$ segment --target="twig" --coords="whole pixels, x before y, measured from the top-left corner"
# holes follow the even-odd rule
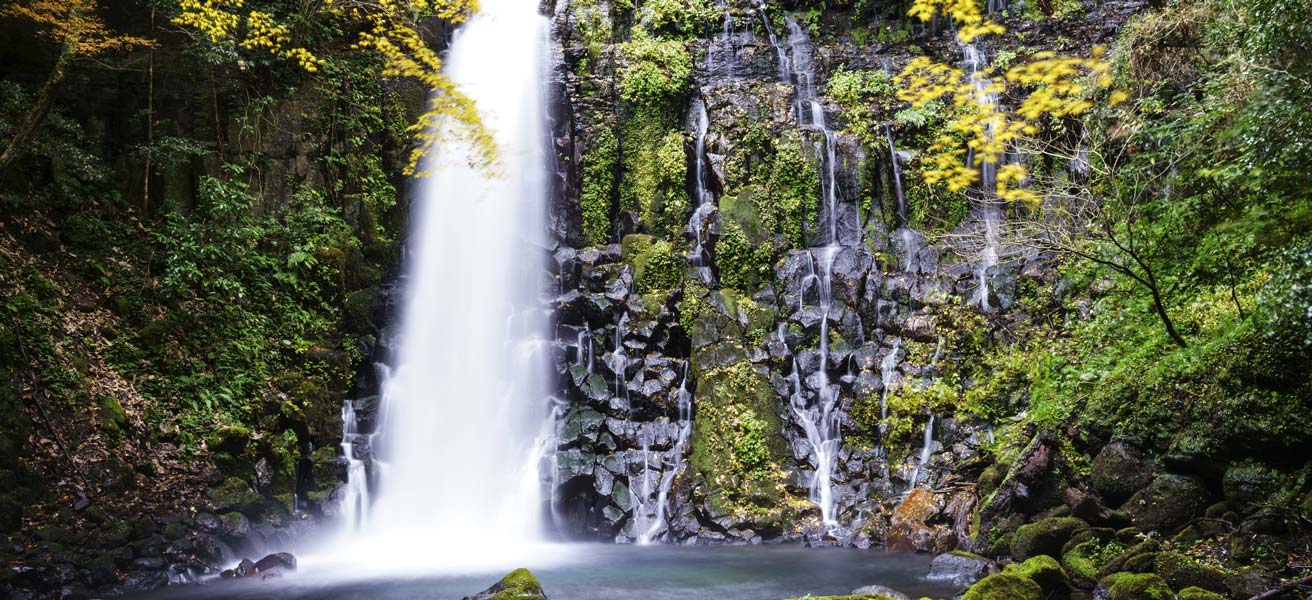
[[[1288,582],[1262,593],[1252,597],[1248,600],[1267,600],[1275,598],[1290,588],[1312,584],[1312,574],[1297,580]]]

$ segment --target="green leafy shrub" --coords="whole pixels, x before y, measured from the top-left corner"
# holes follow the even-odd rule
[[[692,61],[684,42],[653,37],[643,27],[634,27],[632,40],[619,47],[625,63],[620,72],[619,91],[623,100],[640,105],[657,106],[670,102],[686,93],[692,81]]]

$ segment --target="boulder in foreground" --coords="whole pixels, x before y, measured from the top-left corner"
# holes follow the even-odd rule
[[[491,587],[475,595],[467,597],[463,600],[547,600],[539,581],[528,569],[521,568],[513,571]]]

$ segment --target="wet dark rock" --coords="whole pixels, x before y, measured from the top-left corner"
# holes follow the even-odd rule
[[[886,586],[878,585],[870,585],[855,589],[850,593],[854,596],[870,595],[879,596],[884,596],[893,600],[913,600],[911,597]]]
[[[1130,498],[1122,508],[1133,520],[1135,526],[1144,531],[1173,531],[1185,525],[1193,518],[1201,514],[1207,505],[1208,495],[1201,478],[1182,475],[1162,474],[1152,480],[1150,484]]]
[[[126,593],[147,591],[162,588],[169,584],[169,577],[163,570],[152,569],[146,570],[131,571],[124,575],[121,582],[113,588],[120,593]]]
[[[220,536],[226,541],[230,543],[237,543],[245,540],[251,533],[251,524],[249,519],[243,514],[235,512],[225,514],[220,517],[220,525],[217,530]]]
[[[982,556],[962,551],[954,551],[934,557],[927,576],[929,580],[950,581],[954,585],[962,587],[969,586],[997,569],[992,561]]]
[[[1110,506],[1118,506],[1139,490],[1151,482],[1154,472],[1154,467],[1136,448],[1122,441],[1115,441],[1106,445],[1094,458],[1091,467],[1091,482],[1094,488]]]
[[[255,569],[261,573],[277,570],[294,571],[297,567],[297,559],[290,553],[283,552],[266,555],[254,564]]]
[[[233,576],[240,577],[252,577],[258,574],[258,570],[255,565],[255,563],[249,559],[242,559],[238,565],[232,570]]]

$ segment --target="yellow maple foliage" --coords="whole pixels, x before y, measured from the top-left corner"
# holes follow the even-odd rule
[[[322,16],[340,20],[356,33],[350,48],[375,52],[383,61],[382,76],[414,79],[431,91],[429,107],[409,128],[416,141],[405,170],[406,175],[428,175],[421,159],[439,144],[456,139],[467,142],[472,149],[470,161],[481,168],[491,168],[497,157],[495,141],[483,124],[473,102],[443,73],[441,56],[424,42],[418,28],[420,19],[433,16],[455,24],[463,22],[477,9],[477,0],[325,0],[318,9]],[[214,43],[231,42],[246,50],[264,50],[273,56],[291,60],[310,73],[317,72],[325,63],[313,50],[297,43],[290,28],[272,13],[248,7],[246,0],[181,0],[181,12],[173,22],[197,31]]]
[[[77,56],[92,56],[106,52],[150,45],[150,39],[117,33],[108,28],[99,16],[100,6],[97,0],[31,0],[0,9],[0,15],[27,21],[35,25],[42,36],[62,44],[71,45],[70,51]]]
[[[894,81],[899,87],[898,98],[917,108],[950,95],[956,109],[945,133],[938,138],[924,157],[923,179],[930,185],[942,183],[955,192],[980,182],[981,167],[997,167],[994,194],[1005,200],[1035,203],[1040,198],[1022,186],[1026,178],[1025,166],[1017,164],[998,165],[1008,151],[1025,137],[1037,134],[1044,119],[1077,116],[1094,107],[1093,94],[1113,86],[1110,67],[1102,58],[1105,50],[1098,46],[1089,57],[1060,56],[1053,52],[1038,52],[1028,61],[999,74],[991,68],[969,75],[960,68],[920,56],[910,61]],[[975,0],[915,0],[909,14],[926,22],[938,15],[952,18],[958,25],[957,40],[966,45],[979,37],[1004,33],[1006,28],[984,17]],[[1004,110],[994,99],[1008,91],[1008,84],[1020,101],[1012,111]],[[1122,90],[1111,91],[1106,102],[1112,106],[1129,98]]]
[[[111,30],[99,16],[101,7],[98,0],[30,0],[0,7],[0,16],[29,22],[35,27],[38,35],[57,43],[60,49],[45,82],[0,155],[0,172],[26,150],[29,141],[44,121],[52,104],[53,93],[62,81],[68,68],[75,60],[113,51],[152,45],[151,41],[145,38],[122,34]]]

